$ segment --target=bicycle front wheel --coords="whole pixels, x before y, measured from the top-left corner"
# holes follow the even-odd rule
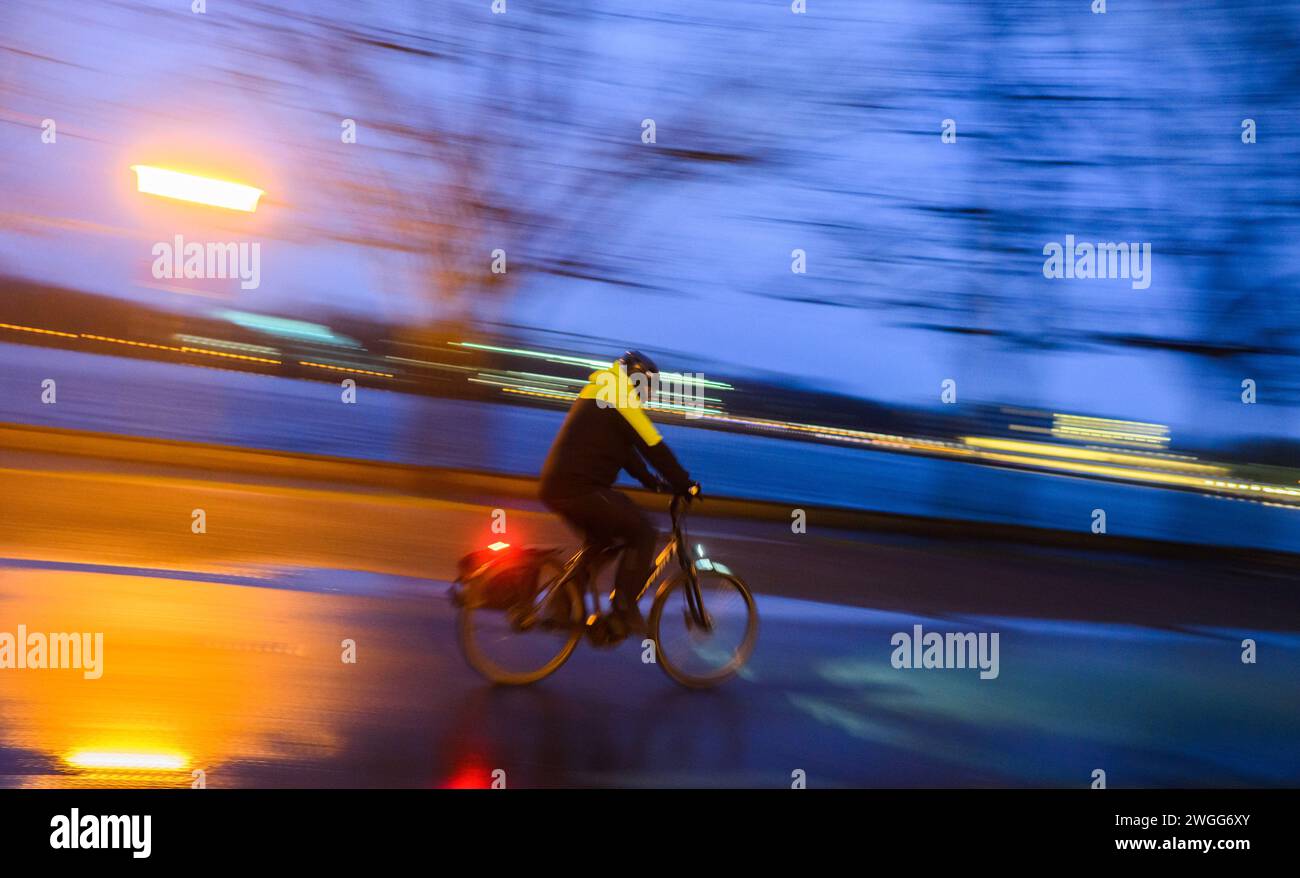
[[[462,651],[469,665],[493,683],[508,685],[527,685],[542,679],[558,670],[573,652],[582,636],[582,602],[576,587],[570,582],[549,599],[559,607],[554,613],[547,608],[517,607],[506,611],[465,604],[459,611],[458,632]],[[539,568],[539,581],[550,584],[562,570],[557,562],[547,561]],[[538,594],[544,594],[547,588],[543,585]]]
[[[656,596],[649,621],[649,628],[656,644],[656,660],[669,677],[689,688],[709,688],[728,680],[749,660],[756,643],[758,628],[758,614],[753,597],[745,583],[736,576],[716,570],[702,570],[698,572],[698,592],[685,574],[679,574]],[[692,606],[696,595],[707,624],[701,624]]]

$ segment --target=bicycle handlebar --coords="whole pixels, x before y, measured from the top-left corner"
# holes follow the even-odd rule
[[[686,494],[674,494],[670,504],[670,513],[674,522],[677,522],[682,516],[684,512],[690,505],[693,500],[693,496]]]

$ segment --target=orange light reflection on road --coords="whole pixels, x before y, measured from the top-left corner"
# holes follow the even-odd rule
[[[89,769],[109,769],[151,771],[178,771],[184,769],[188,763],[187,757],[179,754],[123,751],[98,751],[80,750],[66,756],[66,762],[74,768]]]
[[[189,787],[192,769],[202,769],[213,784],[232,761],[326,758],[341,745],[327,720],[332,706],[354,697],[355,678],[329,670],[342,667],[334,653],[336,621],[295,592],[122,575],[92,576],[64,572],[0,569],[0,604],[35,630],[103,632],[102,677],[87,680],[79,670],[9,670],[0,675],[0,746],[50,755],[63,770],[27,776],[27,786]],[[91,495],[86,504],[108,503],[108,499]]]

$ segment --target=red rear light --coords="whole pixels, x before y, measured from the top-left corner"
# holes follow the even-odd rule
[[[486,548],[488,548],[495,552],[498,552],[510,546],[509,543],[499,541],[491,544]]]

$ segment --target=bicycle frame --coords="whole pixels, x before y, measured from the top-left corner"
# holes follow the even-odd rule
[[[669,541],[656,558],[654,567],[635,599],[640,601],[651,587],[660,582],[661,574],[675,557],[687,582],[685,592],[687,603],[693,621],[708,631],[711,627],[711,621],[704,610],[700,593],[696,568],[690,558],[689,545],[684,523],[687,501],[676,495],[670,505],[672,531]],[[661,588],[668,583],[666,578]]]
[[[669,550],[676,555],[686,581],[684,592],[692,621],[707,631],[712,629],[712,623],[704,607],[695,563],[690,558],[689,543],[685,530],[684,519],[689,500],[675,496],[670,505],[673,533],[668,545],[661,556],[667,564]],[[657,567],[651,578],[655,578],[661,568]],[[682,546],[687,547],[683,553]]]
[[[640,601],[651,587],[656,585],[670,562],[676,558],[687,581],[685,592],[688,608],[695,623],[708,630],[713,626],[703,608],[696,569],[690,558],[689,550],[682,551],[682,547],[688,545],[684,524],[686,503],[681,497],[674,497],[670,505],[672,533],[668,542],[656,557],[653,569],[638,593],[636,600]],[[611,553],[613,547],[597,548],[582,546],[564,564],[561,574],[548,586],[525,621],[530,624],[559,589],[586,576],[586,588],[580,589],[580,598],[584,604],[586,624],[591,624],[599,614],[600,608],[595,575],[598,570],[596,563],[605,553]],[[585,606],[589,596],[592,607]]]
[[[671,560],[679,555],[678,549],[680,541],[675,532],[664,548],[655,559],[654,566],[650,574],[638,593],[636,600],[640,601],[651,587],[659,581],[660,575]]]

